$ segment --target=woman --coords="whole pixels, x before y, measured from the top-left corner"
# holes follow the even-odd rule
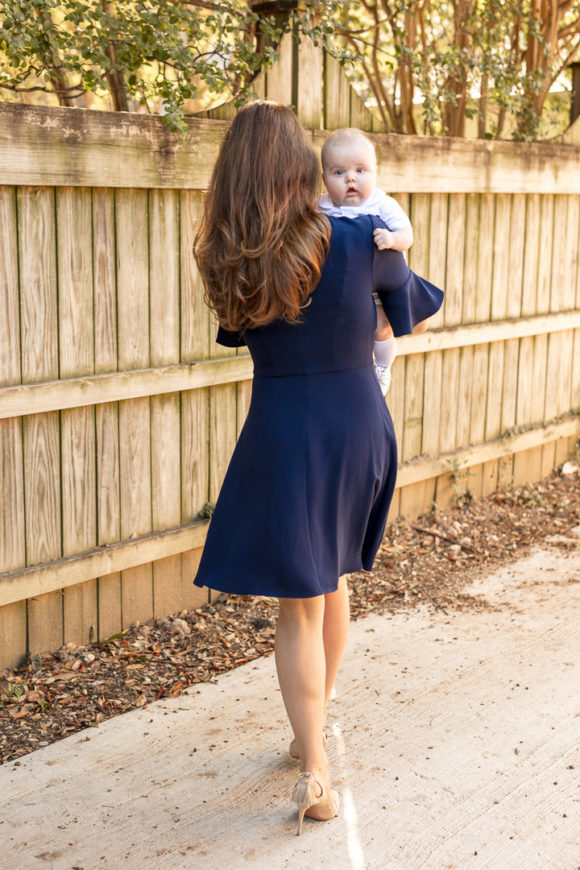
[[[440,307],[443,293],[410,272],[401,253],[376,250],[372,231],[383,223],[377,217],[327,218],[315,209],[319,186],[318,161],[299,123],[289,108],[261,101],[241,109],[227,133],[216,162],[194,252],[206,287],[206,299],[220,322],[217,341],[227,346],[248,345],[254,364],[252,401],[213,515],[195,584],[230,593],[265,595],[280,599],[275,651],[280,688],[294,735],[289,752],[300,761],[301,773],[291,797],[299,809],[298,834],[304,815],[323,821],[337,815],[339,797],[330,788],[325,729],[326,706],[344,653],[349,621],[348,593],[344,574],[372,567],[384,530],[396,478],[397,458],[393,426],[373,369],[372,348],[376,314],[371,291],[376,288],[396,335],[405,334]]]

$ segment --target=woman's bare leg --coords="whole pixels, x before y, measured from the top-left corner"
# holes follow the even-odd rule
[[[325,606],[325,595],[306,599],[280,599],[275,649],[277,672],[283,699],[296,739],[296,746],[299,751],[302,770],[321,770],[327,780],[327,761],[322,738],[324,719],[326,671],[323,633]]]
[[[336,679],[343,657],[348,634],[350,617],[348,588],[346,578],[341,577],[336,591],[325,595],[325,605],[323,629],[323,638],[326,668],[324,706],[324,714],[326,717],[326,707]]]

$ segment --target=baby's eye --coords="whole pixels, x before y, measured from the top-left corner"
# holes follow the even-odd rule
[[[343,170],[339,169],[338,169],[336,170],[335,171],[335,175],[339,176],[343,175]]]
[[[362,167],[358,167],[356,171],[357,171],[357,173],[361,174],[365,172],[365,169]]]

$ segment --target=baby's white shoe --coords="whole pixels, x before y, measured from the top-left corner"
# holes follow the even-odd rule
[[[391,368],[386,366],[381,365],[375,362],[374,367],[375,373],[384,396],[387,393],[391,383]]]

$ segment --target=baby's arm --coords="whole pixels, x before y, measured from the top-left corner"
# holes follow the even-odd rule
[[[395,199],[381,191],[376,191],[380,202],[378,214],[386,225],[386,228],[376,228],[374,232],[374,241],[379,250],[391,249],[401,252],[408,250],[413,242],[413,232],[411,223],[405,211]]]
[[[392,231],[386,228],[376,228],[373,233],[374,240],[376,245],[379,250],[392,249],[398,251],[403,252],[409,249],[413,242],[413,231],[410,225],[408,227],[399,229]]]

